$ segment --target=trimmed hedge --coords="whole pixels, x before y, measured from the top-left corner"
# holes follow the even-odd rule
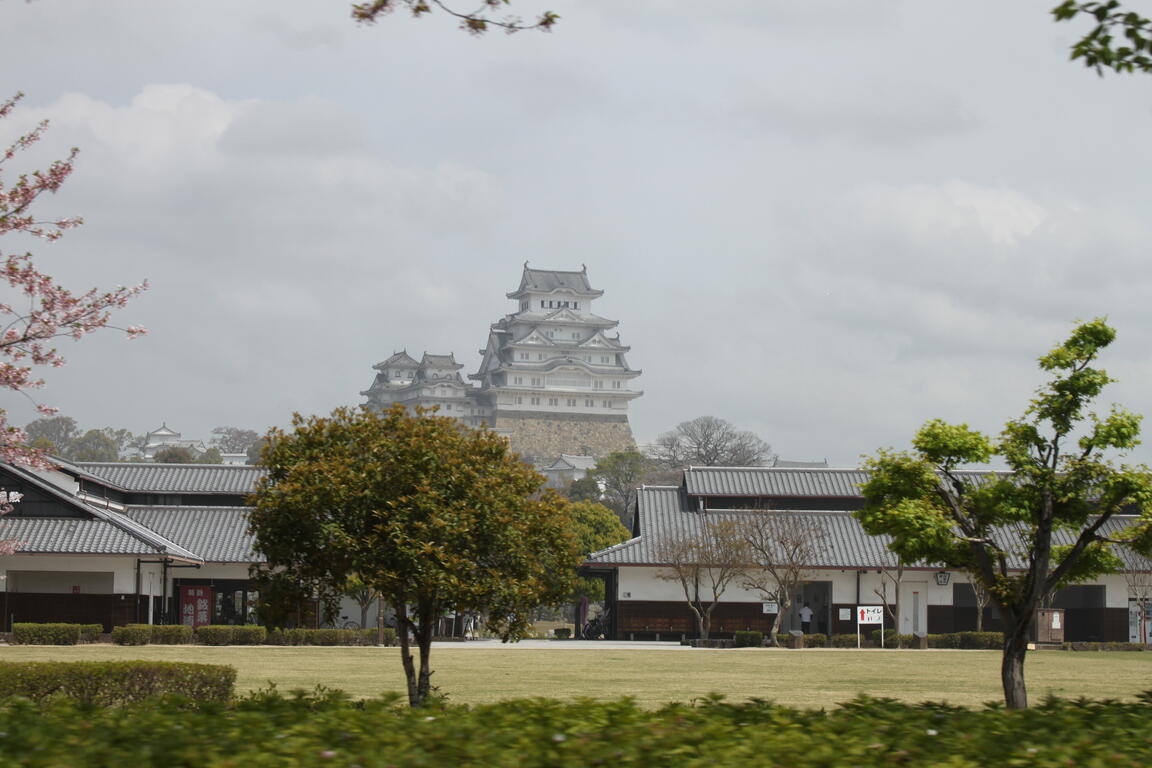
[[[737,631],[734,635],[734,643],[735,647],[759,647],[763,646],[764,636],[762,632],[756,631]]]
[[[237,670],[229,666],[168,662],[134,661],[107,661],[99,662],[0,662],[0,698],[23,697],[39,703],[58,698],[70,699],[86,705],[103,707],[124,705],[160,696],[175,695],[198,701],[228,702],[232,697]]]
[[[1133,703],[1049,699],[1030,710],[1007,712],[1000,708],[965,709],[938,703],[913,704],[861,697],[824,711],[786,708],[763,701],[730,703],[715,697],[648,710],[629,700],[599,701],[514,700],[470,707],[452,706],[411,710],[388,698],[354,702],[338,692],[282,695],[273,690],[242,697],[222,711],[220,706],[190,708],[170,699],[126,706],[122,709],[87,709],[51,703],[39,707],[22,701],[0,706],[0,763],[35,768],[111,765],[176,768],[199,766],[351,766],[407,768],[447,765],[529,768],[540,766],[655,766],[662,768],[742,768],[769,765],[809,768],[846,765],[868,768],[909,766],[1066,768],[1070,766],[1146,766],[1148,761],[1150,696]]]
[[[152,640],[152,629],[151,625],[131,624],[130,625],[114,627],[112,633],[112,640],[115,644],[135,646],[147,645]]]
[[[76,645],[80,640],[82,633],[82,625],[62,623],[13,623],[12,628],[13,644],[62,645]]]
[[[195,629],[195,639],[201,644],[214,646],[235,645],[259,645],[265,642],[267,635],[267,631],[263,626],[255,625],[205,625]]]
[[[193,631],[191,626],[180,624],[175,625],[150,625],[151,643],[168,645],[187,644],[193,642]]]
[[[272,645],[307,646],[376,646],[378,633],[376,629],[347,630],[337,629],[314,629],[292,628],[290,629],[272,629],[267,632],[266,643]],[[385,645],[395,645],[396,641],[395,629],[385,627],[384,634]]]
[[[80,627],[80,642],[89,643],[99,642],[104,632],[102,624],[81,624]]]

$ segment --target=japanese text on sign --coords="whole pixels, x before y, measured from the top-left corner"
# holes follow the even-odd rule
[[[856,611],[857,622],[860,624],[883,624],[883,606],[857,606]]]

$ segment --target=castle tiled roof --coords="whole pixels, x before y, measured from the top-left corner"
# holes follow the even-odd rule
[[[408,355],[406,351],[402,351],[395,353],[385,360],[375,365],[374,369],[380,370],[391,367],[414,367],[418,365],[417,361]]]
[[[565,292],[580,296],[595,297],[602,295],[603,291],[593,289],[588,282],[586,270],[578,271],[567,271],[532,269],[525,264],[520,285],[518,289],[506,295],[510,298],[520,298],[528,292],[544,293]]]

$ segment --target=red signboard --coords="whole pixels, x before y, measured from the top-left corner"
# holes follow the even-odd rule
[[[181,622],[187,626],[196,627],[211,624],[211,609],[213,592],[211,587],[197,586],[180,586],[180,602]]]

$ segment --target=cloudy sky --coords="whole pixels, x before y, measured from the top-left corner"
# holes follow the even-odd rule
[[[7,61],[4,92],[25,91],[24,107],[0,126],[3,140],[48,117],[52,130],[26,165],[81,147],[77,172],[40,213],[84,216],[86,225],[55,244],[4,242],[5,251],[32,246],[47,270],[75,289],[150,281],[153,288],[116,317],[149,328],[150,336],[131,342],[107,332],[64,347],[69,361],[37,396],[89,428],[110,425],[143,432],[164,423],[196,438],[223,424],[259,429],[362,400],[376,363],[396,350],[448,352],[474,371],[488,325],[510,310],[522,266],[588,270],[604,315],[618,319],[644,394],[631,408],[632,427],[641,443],[698,414],[718,415],[763,436],[784,457],[849,465],[882,446],[903,446],[922,421],[937,416],[992,430],[1021,411],[1040,380],[1033,361],[1080,320],[1106,314],[1121,332],[1106,365],[1120,381],[1108,398],[1151,414],[1152,236],[1152,76],[1099,77],[1066,59],[1078,26],[1051,23],[1047,10],[1057,0],[895,0],[515,1],[525,17],[550,8],[563,17],[555,32],[469,37],[441,14],[417,20],[396,14],[369,28],[350,22],[347,0],[158,1],[0,0],[0,46]],[[19,424],[35,416],[18,395],[4,403]]]

